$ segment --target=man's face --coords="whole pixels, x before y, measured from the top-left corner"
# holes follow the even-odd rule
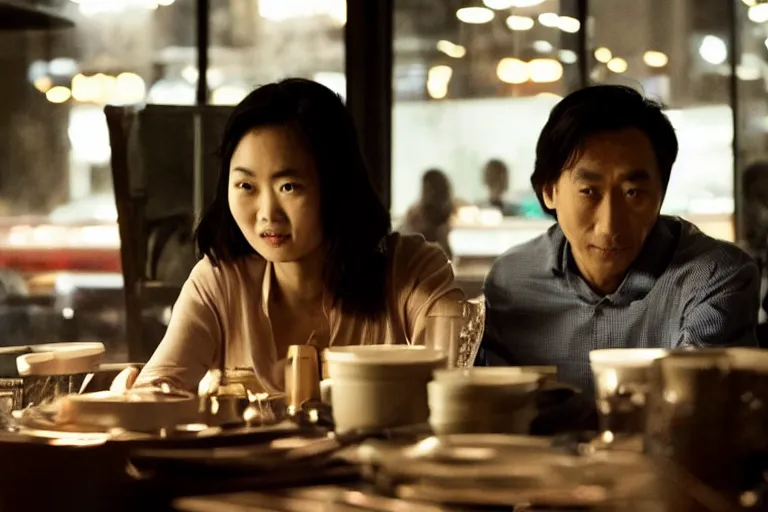
[[[647,236],[657,221],[663,197],[663,190],[656,157],[650,141],[641,130],[631,128],[597,134],[586,139],[582,154],[565,169],[555,183],[545,186],[543,190],[544,201],[548,208],[556,210],[558,222],[571,246],[574,259],[581,274],[596,291],[607,294],[613,293],[620,284],[630,266],[641,251]]]

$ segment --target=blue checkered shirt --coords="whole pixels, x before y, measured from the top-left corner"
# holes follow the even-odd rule
[[[754,346],[760,282],[757,266],[747,254],[733,244],[716,240],[700,232],[693,224],[675,217],[661,216],[647,239],[643,249],[616,292],[606,297],[595,293],[580,276],[572,259],[568,242],[557,223],[540,237],[509,250],[496,261],[487,277],[484,287],[487,309],[486,326],[477,365],[557,365],[561,380],[591,392],[593,387],[588,355],[591,350],[605,348],[653,347],[660,348],[742,345]]]

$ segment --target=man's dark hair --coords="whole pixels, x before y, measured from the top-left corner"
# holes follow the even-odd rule
[[[662,111],[663,105],[645,97],[632,88],[618,85],[596,85],[579,90],[567,96],[554,107],[538,139],[535,166],[531,181],[543,210],[556,218],[556,212],[546,207],[543,198],[543,189],[546,185],[555,183],[563,172],[579,158],[587,138],[596,134],[630,128],[638,129],[647,136],[656,155],[663,191],[666,192],[672,168],[678,153],[678,142],[673,126]]]
[[[228,204],[229,168],[234,151],[241,139],[252,129],[268,126],[287,126],[294,130],[304,142],[316,165],[319,180],[322,230],[325,252],[324,282],[326,289],[345,312],[370,317],[380,314],[386,307],[385,291],[387,256],[383,249],[385,240],[391,229],[390,213],[375,190],[363,158],[352,118],[339,96],[321,84],[303,79],[289,79],[260,87],[249,94],[234,110],[225,128],[220,149],[221,165],[215,197],[202,218],[196,232],[197,245],[200,253],[208,257],[214,265],[256,254],[235,222]]]

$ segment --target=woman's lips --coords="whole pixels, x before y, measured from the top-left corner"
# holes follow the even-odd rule
[[[286,243],[290,239],[290,235],[266,234],[264,234],[260,237],[270,245],[274,247],[278,247]]]

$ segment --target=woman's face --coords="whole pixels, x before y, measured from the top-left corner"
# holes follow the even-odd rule
[[[259,128],[250,131],[240,141],[234,151],[229,168],[228,202],[232,215],[247,241],[266,260],[274,262],[294,262],[307,257],[319,248],[323,240],[321,220],[320,195],[318,173],[312,157],[301,138],[291,128],[279,125]]]

